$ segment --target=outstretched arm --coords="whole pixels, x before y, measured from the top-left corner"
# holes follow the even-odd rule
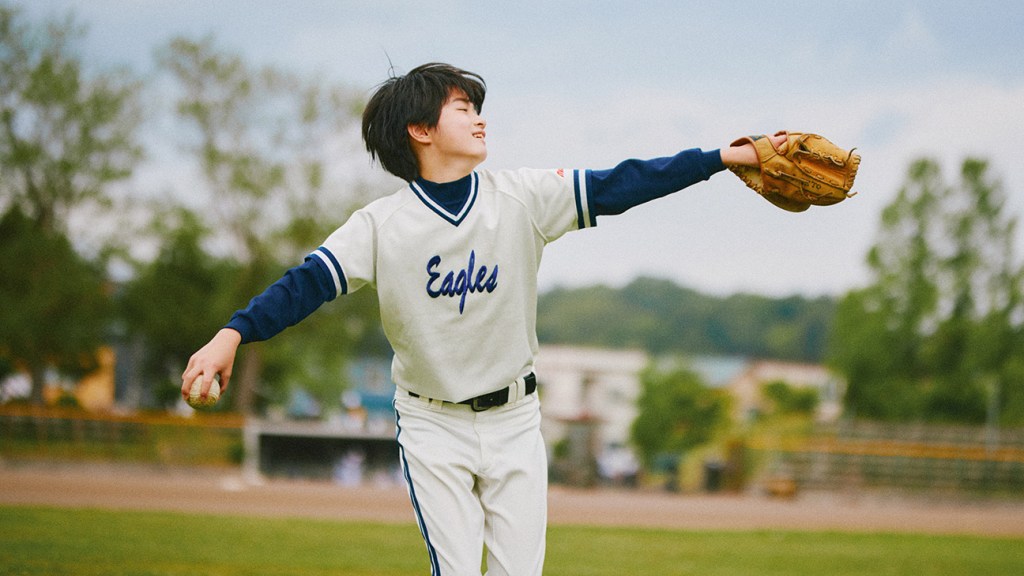
[[[594,212],[598,216],[619,214],[633,207],[675,192],[701,181],[707,180],[714,174],[731,166],[758,166],[758,158],[753,145],[747,143],[705,152],[697,148],[682,151],[673,157],[658,158],[647,160],[626,160],[610,170],[593,170],[588,172],[588,185]],[[780,147],[786,140],[785,134],[769,137]]]

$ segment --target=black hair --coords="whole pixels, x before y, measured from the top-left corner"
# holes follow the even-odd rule
[[[486,84],[480,75],[441,63],[428,63],[415,68],[403,76],[392,76],[378,86],[367,104],[362,116],[362,137],[371,158],[379,161],[384,169],[408,182],[415,180],[419,175],[419,166],[410,143],[407,127],[411,125],[423,125],[429,128],[437,127],[442,108],[453,91],[462,91],[480,113],[486,93]]]

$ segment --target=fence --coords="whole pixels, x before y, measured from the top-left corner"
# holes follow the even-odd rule
[[[958,492],[967,494],[1024,496],[1024,430],[1001,430],[984,428],[864,423],[845,423],[839,426],[818,429],[806,439],[794,440],[760,441],[753,448],[769,459],[770,475],[788,477],[801,489],[822,490],[845,490],[869,488],[894,488],[928,492]]]
[[[71,409],[40,408],[25,406],[0,406],[0,458],[19,460],[45,459],[123,461],[173,465],[219,465],[240,463],[242,455],[242,418],[236,415],[214,414],[183,417],[160,413],[131,415],[100,414]]]
[[[858,422],[818,428],[812,434],[799,438],[760,439],[749,444],[758,460],[765,463],[768,477],[790,480],[799,490],[848,490],[891,488],[933,492],[1024,497],[1024,429],[998,430],[982,428],[866,423]],[[239,465],[243,459],[243,417],[229,414],[207,414],[184,417],[162,414],[122,415],[89,413],[78,410],[45,409],[0,405],[0,459],[60,459],[140,462],[167,465]]]

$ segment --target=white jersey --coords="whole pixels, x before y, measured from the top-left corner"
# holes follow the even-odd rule
[[[331,272],[338,294],[352,292],[367,284],[377,288],[384,331],[394,350],[393,379],[399,387],[426,397],[458,402],[503,388],[517,378],[531,372],[538,345],[536,334],[537,275],[544,246],[569,231],[594,226],[597,218],[591,213],[585,171],[524,169],[513,171],[474,171],[471,193],[458,214],[447,211],[414,183],[355,212],[347,222],[330,235],[321,248],[313,253]]]

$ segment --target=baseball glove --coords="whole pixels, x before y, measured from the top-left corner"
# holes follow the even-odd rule
[[[850,192],[860,163],[860,156],[852,150],[842,149],[820,135],[815,134],[781,131],[775,135],[786,135],[786,142],[776,149],[770,139],[762,135],[740,138],[732,145],[753,144],[759,160],[759,166],[733,166],[729,167],[745,184],[777,207],[793,212],[805,212],[811,205],[826,206],[836,204],[856,194]]]

